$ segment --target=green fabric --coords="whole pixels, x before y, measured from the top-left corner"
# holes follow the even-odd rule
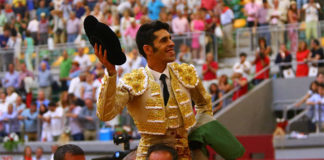
[[[61,62],[60,67],[60,78],[65,78],[69,76],[69,73],[71,68],[72,62],[70,58],[68,58],[68,59]]]
[[[244,148],[238,140],[223,126],[222,126],[218,121],[214,120],[212,121],[207,123],[194,130],[188,136],[190,148],[197,148],[197,146],[207,155],[206,145],[208,145],[212,148],[221,156],[226,159],[235,159],[240,157],[244,154],[245,150]],[[198,145],[201,144],[200,146]]]

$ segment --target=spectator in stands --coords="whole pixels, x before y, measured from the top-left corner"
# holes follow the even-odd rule
[[[229,79],[227,75],[224,74],[220,76],[218,83],[220,91],[224,94],[228,93],[233,87],[233,83],[231,79]]]
[[[0,44],[1,48],[8,48],[8,45],[7,44],[10,37],[10,30],[8,29],[4,29],[3,33],[4,34],[0,35]]]
[[[265,28],[262,26],[267,26],[269,25],[268,20],[268,13],[270,8],[269,4],[267,0],[263,0],[263,2],[261,6],[259,8],[256,14],[256,19],[255,26],[259,26],[263,28],[262,29],[260,28],[259,32],[258,37],[264,37],[268,43],[269,41],[270,43],[270,35],[269,31],[267,27]]]
[[[192,63],[192,57],[189,47],[185,44],[184,43],[180,45],[180,51],[177,56],[177,61],[180,63]]]
[[[259,38],[258,42],[259,46],[259,47],[257,50],[254,61],[251,63],[256,66],[256,72],[255,70],[256,76],[254,79],[254,83],[255,85],[259,84],[262,80],[269,78],[269,69],[264,69],[270,65],[270,60],[269,55],[271,52],[271,51],[270,47],[268,47],[266,42],[264,38]]]
[[[39,33],[38,31],[39,35],[39,44],[42,45],[47,44],[48,37],[49,33],[48,34],[49,29],[48,29],[49,27],[49,23],[46,17],[46,15],[44,12],[40,14],[40,18],[41,16],[39,23]]]
[[[204,55],[201,54],[201,48],[202,48],[199,40],[202,34],[203,33],[199,33],[205,30],[205,25],[203,13],[201,10],[196,13],[194,13],[194,15],[190,25],[191,27],[191,31],[195,33],[192,34],[192,42],[191,44],[193,56],[193,61],[202,59]]]
[[[43,62],[39,65],[41,65],[41,69],[38,74],[38,78],[39,90],[43,91],[45,95],[46,98],[49,99],[50,99],[52,90],[51,88],[52,80],[53,82],[52,77],[51,70],[47,69],[46,63]]]
[[[7,19],[4,13],[5,12],[0,12],[0,34],[4,33],[3,32],[4,27],[8,20]]]
[[[14,105],[14,109],[18,114],[19,115],[25,110],[26,106],[25,102],[24,104],[23,101],[23,100],[21,96],[19,94],[18,97],[17,97],[15,102]]]
[[[5,5],[4,13],[6,17],[6,18],[9,22],[9,20],[15,18],[15,13],[13,11],[11,4],[7,3]]]
[[[43,18],[47,18],[48,17],[50,13],[49,10],[45,5],[45,0],[41,0],[39,3],[39,7],[37,8],[36,15],[38,20],[41,20],[41,16],[43,12],[45,15],[44,15],[45,17]]]
[[[324,112],[320,112],[320,110],[323,111],[324,109],[324,104],[323,106],[322,101],[324,94],[324,84],[319,84],[318,87],[317,93],[314,94],[307,100],[306,104],[311,106],[312,108],[309,114],[308,113],[309,118],[311,118],[313,122],[317,123],[317,131],[318,129],[319,131],[319,125],[321,125],[320,129],[321,128],[322,128],[324,120]],[[321,123],[322,124],[318,124],[320,121]],[[320,118],[321,116],[321,120]]]
[[[31,108],[26,109],[22,112],[21,116],[18,116],[19,120],[23,120],[24,128],[25,135],[27,135],[29,141],[36,141],[37,139],[37,120],[38,116],[37,107],[36,103],[32,103],[30,107]]]
[[[80,31],[81,27],[80,29],[81,26],[79,18],[77,17],[76,16],[74,12],[71,12],[70,14],[70,18],[68,19],[66,24],[67,38],[67,42],[74,42],[74,41],[79,33],[80,33],[81,29]]]
[[[243,71],[243,75],[244,77],[248,77],[250,73],[251,67],[250,61],[249,63],[246,59],[247,58],[247,54],[243,52],[241,54],[240,52],[239,58],[240,56],[240,61],[235,63],[233,67],[233,72]]]
[[[0,90],[0,113],[2,113],[2,115],[6,112],[8,111],[8,103],[4,100],[6,100],[6,94]]]
[[[220,2],[220,7],[221,11],[220,16],[220,22],[222,26],[223,37],[222,38],[223,42],[222,42],[225,54],[232,55],[233,53],[233,35],[232,30],[233,32],[233,27],[234,14],[232,10],[229,7],[225,6],[223,2],[221,4]]]
[[[148,15],[151,20],[157,20],[159,19],[159,15],[161,10],[164,6],[164,4],[159,0],[151,0],[148,4],[148,6],[147,7],[149,12]]]
[[[8,104],[8,111],[3,114],[1,118],[0,116],[0,121],[3,121],[4,123],[5,131],[6,135],[7,135],[14,132],[19,136],[20,134],[20,125],[17,112],[16,113],[13,109],[13,104],[9,103],[11,104]]]
[[[67,79],[72,80],[74,78],[78,77],[80,75],[81,71],[80,66],[79,68],[79,63],[75,61],[73,61],[72,64],[69,74],[69,78]],[[68,86],[69,86],[71,81],[68,81]]]
[[[140,66],[141,68],[142,56],[140,56],[136,48],[133,48],[127,57],[127,60],[125,64],[123,66],[122,64],[123,70],[124,72],[122,73],[128,73],[134,69],[138,69]]]
[[[273,3],[274,7],[268,10],[268,19],[270,26],[270,28],[278,30],[276,31],[272,31],[271,34],[271,45],[274,47],[273,50],[276,51],[279,44],[283,44],[284,42],[284,31],[283,33],[284,27],[284,23],[283,19],[286,19],[287,14],[283,14],[286,12],[281,8],[279,6],[279,0],[273,0]]]
[[[48,124],[49,122],[50,128],[50,133],[52,134],[53,140],[53,141],[57,141],[62,133],[63,133],[63,108],[61,107],[57,107],[57,104],[54,102],[50,102],[48,106],[49,109],[47,113],[44,114],[44,119]]]
[[[79,76],[72,79],[68,90],[69,95],[73,95],[77,100],[79,105],[82,106],[84,105],[84,101],[82,99],[81,94],[80,96],[82,84],[81,86],[80,84],[85,81],[87,76],[88,76],[87,72],[82,72]]]
[[[24,18],[25,17],[26,9],[26,1],[18,0],[16,0],[13,7],[13,10],[16,15],[19,14]]]
[[[187,18],[186,17],[183,13],[183,12],[179,10],[177,11],[177,15],[174,19],[173,17],[172,24],[172,30],[174,34],[179,35],[184,35],[185,33],[190,31],[189,23]]]
[[[311,66],[318,67],[318,72],[320,73],[324,73],[324,61],[323,63],[324,57],[324,52],[321,46],[320,47],[320,43],[317,39],[313,39],[315,40],[312,40],[311,45],[311,55],[310,53],[308,59],[309,61],[313,61],[315,62],[311,64],[313,65]],[[315,63],[317,62],[315,61],[323,61],[321,62]]]
[[[130,26],[127,27],[124,33],[124,34],[126,41],[125,47],[127,48],[127,51],[131,51],[134,48],[136,48],[135,37],[136,39],[136,34],[140,26],[141,25],[138,25],[133,17],[130,20],[131,23]]]
[[[44,91],[40,90],[39,92],[38,90],[38,97],[36,101],[37,107],[37,109],[40,109],[40,107],[43,103],[47,109],[48,105],[50,102],[45,96],[45,95]]]
[[[298,22],[299,16],[297,8],[297,5],[295,1],[291,1],[290,6],[288,12],[288,35],[290,42],[290,50],[293,54],[294,53],[297,51],[298,43],[297,45],[298,37]]]
[[[248,92],[248,82],[247,78],[243,77],[243,73],[242,71],[238,71],[234,73],[232,77],[233,84],[235,89],[240,88],[234,92],[232,97],[232,101],[234,101]]]
[[[44,116],[48,111],[47,106],[46,106],[43,104],[41,104],[38,110],[39,110],[38,120],[40,123],[40,127],[38,127],[38,130],[42,131],[41,132],[40,141],[45,142],[45,141],[49,141],[49,142],[53,141],[53,139],[51,133],[50,124],[46,121]]]
[[[78,116],[80,113],[82,109],[80,106],[78,106],[76,102],[72,102],[69,106],[69,110],[67,114],[66,115],[68,118],[68,122],[71,133],[72,139],[75,141],[79,141],[84,140],[83,129],[82,131],[82,126],[78,118]]]
[[[81,71],[89,71],[92,63],[91,62],[89,56],[86,54],[84,54],[84,49],[85,48],[82,47],[78,48],[78,55],[75,56],[73,60],[74,61],[78,62],[78,63],[80,66]]]
[[[62,54],[63,59],[60,65],[60,75],[61,89],[62,91],[66,91],[68,90],[68,86],[67,82],[69,79],[69,75],[72,65],[72,60],[70,59],[68,54],[66,50],[64,50]]]
[[[98,122],[98,118],[96,115],[96,108],[93,103],[93,100],[89,98],[85,100],[85,107],[82,108],[81,112],[78,116],[78,117],[83,125],[84,132],[84,136],[85,140],[95,140],[96,138],[96,133]]]
[[[202,72],[203,76],[203,80],[213,80],[217,79],[217,74],[218,66],[217,62],[214,61],[214,57],[212,53],[208,53],[206,57],[206,62],[203,66],[202,68],[203,74]]]
[[[247,17],[247,26],[250,27],[254,27],[255,25],[255,20],[259,7],[255,2],[255,0],[251,0],[249,3],[245,4],[244,8],[244,12]]]
[[[296,105],[294,106],[299,107],[303,104],[311,97],[315,94],[317,94],[318,90],[318,87],[320,83],[316,82],[318,81],[315,81],[311,82],[311,83],[309,87],[309,89],[304,97],[297,103],[296,104]]]
[[[222,98],[223,94],[222,91],[221,91],[216,83],[212,83],[209,87],[209,93],[211,94],[212,98],[212,102],[214,102]],[[217,113],[222,107],[223,105],[223,101],[220,101],[220,102],[214,105],[213,106],[213,114]]]
[[[84,15],[86,11],[84,5],[82,1],[77,1],[77,3],[76,3],[74,8],[73,11],[75,12],[75,16],[78,18],[80,18]],[[72,11],[70,14],[71,17],[71,13],[73,13]]]
[[[14,88],[18,88],[19,73],[16,70],[15,72],[14,64],[9,64],[8,67],[9,71],[5,73],[4,78],[2,80],[2,84],[3,88],[14,87]]]
[[[38,43],[38,34],[39,26],[39,22],[35,16],[31,21],[30,20],[28,24],[27,31],[31,32],[30,33],[30,37],[31,36],[35,45],[39,44]]]
[[[21,51],[22,39],[20,35],[18,35],[16,30],[14,28],[11,32],[11,35],[9,39],[7,44],[8,46],[8,48],[12,48],[14,50],[14,54],[13,55],[14,61],[17,65],[19,63],[18,60],[20,57]]]
[[[308,76],[308,70],[309,70],[307,62],[307,58],[309,57],[310,51],[308,50],[307,43],[304,41],[300,41],[302,42],[299,42],[298,50],[296,54],[296,59],[298,64],[297,65],[296,73],[296,77],[303,77]]]
[[[100,20],[102,22],[104,19],[102,12],[100,10],[100,5],[98,4],[96,4],[93,10],[90,8],[89,11],[92,10],[92,12],[90,14],[97,18],[99,22]]]
[[[277,55],[275,60],[275,64],[279,65],[280,75],[281,77],[285,77],[290,76],[287,74],[293,74],[291,73],[287,73],[289,72],[293,72],[292,69],[292,64],[291,66],[292,58],[292,57],[288,50],[286,48],[285,44],[281,44],[280,47],[279,53]],[[285,63],[289,63],[290,64],[285,64]]]
[[[40,147],[37,147],[34,158],[32,159],[37,160],[46,160],[44,156],[43,155],[43,147],[39,146]]]
[[[53,22],[54,28],[53,26],[54,38],[54,43],[64,43],[65,41],[65,39],[66,19],[69,19],[63,17],[63,12],[58,10],[53,10],[52,9],[51,14],[53,17]]]
[[[168,160],[176,160],[178,159],[178,155],[176,150],[175,149],[163,144],[157,144],[150,146],[148,150],[147,156],[147,160],[155,160],[159,159]]]
[[[57,150],[54,154],[54,159],[52,160],[85,160],[85,154],[83,150],[78,146],[73,144],[68,144],[61,146],[57,148]]]
[[[28,70],[31,71],[33,71],[32,56],[32,55],[34,52],[34,44],[37,45],[34,43],[35,41],[31,36],[31,35],[30,31],[26,31],[26,36],[24,42],[24,46],[26,49],[24,55],[25,62]]]
[[[309,0],[309,2],[308,3],[303,5],[302,11],[306,12],[305,13],[306,31],[306,38],[308,42],[311,38],[317,38],[318,36],[317,28],[319,19],[319,11],[321,7],[318,2],[316,4],[314,0]]]
[[[72,4],[69,3],[69,0],[64,0],[64,1],[61,7],[63,9],[61,9],[63,16],[64,19],[68,19],[70,14],[73,10],[72,8]],[[58,11],[57,9],[56,11]]]
[[[23,155],[23,159],[21,160],[32,160],[32,148],[29,146],[25,146]]]
[[[20,92],[21,93],[27,93],[25,92],[30,93],[28,92],[27,92],[25,88],[27,87],[25,83],[25,80],[29,78],[33,79],[34,77],[33,73],[29,70],[27,68],[25,63],[21,63],[20,66],[19,81],[18,89]]]
[[[15,92],[15,88],[11,86],[6,89],[7,94],[6,99],[5,101],[9,104],[13,104],[15,103],[18,96],[19,95]]]
[[[95,95],[95,88],[93,86],[93,81],[94,75],[92,75],[88,73],[86,79],[86,81],[81,83],[82,84],[78,84],[81,85],[81,89],[80,91],[81,99],[85,100],[86,99],[94,99]]]

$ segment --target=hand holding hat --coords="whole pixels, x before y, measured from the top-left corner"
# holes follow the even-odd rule
[[[87,35],[92,46],[94,47],[96,56],[97,56],[101,63],[103,63],[108,70],[110,69],[114,69],[115,71],[115,66],[113,65],[121,65],[126,62],[126,57],[124,53],[122,51],[120,43],[118,38],[114,32],[108,26],[103,23],[99,22],[98,21],[95,17],[90,15],[91,16],[87,16],[84,22],[84,27],[86,34]]]

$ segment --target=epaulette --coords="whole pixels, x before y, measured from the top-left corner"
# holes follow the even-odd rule
[[[191,63],[190,65],[185,63],[181,64],[181,65],[177,63],[170,63],[169,65],[172,70],[178,79],[185,87],[190,88],[195,88],[198,84],[199,80],[197,72],[194,66]]]
[[[131,94],[137,96],[141,95],[146,91],[148,84],[148,76],[144,68],[142,67],[138,69],[132,70],[132,72],[125,74],[121,80],[120,81],[121,85],[127,89]]]

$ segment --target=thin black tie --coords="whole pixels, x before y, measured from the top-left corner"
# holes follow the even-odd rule
[[[163,93],[164,103],[166,107],[169,98],[169,94],[168,89],[166,82],[166,80],[167,76],[165,74],[161,74],[160,79],[162,81],[163,85]]]

